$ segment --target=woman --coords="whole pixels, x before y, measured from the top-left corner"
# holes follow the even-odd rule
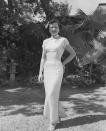
[[[66,115],[62,106],[59,101],[59,96],[61,85],[62,80],[64,71],[65,65],[69,62],[74,58],[76,54],[72,47],[70,45],[67,39],[59,35],[59,24],[57,20],[51,20],[49,23],[49,31],[51,35],[51,37],[45,40],[44,41],[42,47],[43,49],[41,61],[40,65],[40,69],[38,79],[40,81],[42,81],[44,76],[44,84],[46,96],[45,100],[44,111],[44,115],[45,117],[49,117],[50,121],[50,123],[48,131],[54,131],[55,129],[56,124],[59,122],[59,118],[63,117],[67,116]],[[65,49],[70,53],[69,57],[63,61],[63,63],[61,62],[61,58]]]

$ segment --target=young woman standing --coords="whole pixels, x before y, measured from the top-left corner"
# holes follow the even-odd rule
[[[49,23],[49,31],[51,35],[51,37],[44,40],[43,43],[42,48],[43,48],[41,61],[40,66],[39,74],[38,79],[40,81],[42,81],[44,78],[44,84],[46,96],[45,100],[44,111],[44,117],[49,117],[50,121],[50,122],[49,126],[48,131],[54,131],[55,129],[56,124],[59,122],[59,119],[66,116],[64,109],[59,101],[59,95],[62,81],[65,65],[71,61],[76,55],[75,51],[73,49],[69,43],[69,42],[66,37],[61,37],[59,34],[59,24],[57,20],[51,20]],[[66,50],[71,54],[62,62],[61,63],[61,58],[64,52],[64,50]]]

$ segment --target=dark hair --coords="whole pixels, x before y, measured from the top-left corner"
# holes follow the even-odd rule
[[[61,29],[61,25],[59,21],[60,20],[58,20],[54,18],[55,19],[51,19],[49,22],[49,25],[55,23],[57,23],[59,27],[59,29]]]

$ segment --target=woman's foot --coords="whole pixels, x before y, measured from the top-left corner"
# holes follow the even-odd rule
[[[61,121],[61,117],[59,117],[59,124]]]
[[[49,131],[55,131],[56,123],[54,124],[50,124],[48,130]]]
[[[61,121],[61,117],[59,117],[57,123],[60,123]]]

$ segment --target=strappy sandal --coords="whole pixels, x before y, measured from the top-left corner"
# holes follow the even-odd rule
[[[61,117],[59,117],[59,124],[61,121]]]
[[[50,124],[48,130],[46,131],[55,131],[55,128],[57,123],[53,124]]]

